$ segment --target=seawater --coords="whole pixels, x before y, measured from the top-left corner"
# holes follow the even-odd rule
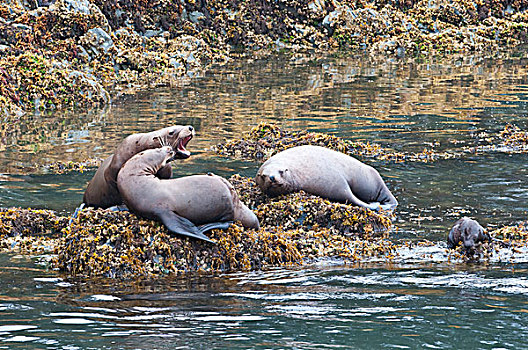
[[[120,99],[104,110],[42,113],[25,117],[19,124],[2,126],[0,151],[0,205],[51,209],[70,214],[81,201],[84,188],[94,172],[53,174],[45,166],[56,161],[78,161],[95,157],[106,157],[121,140],[131,133],[148,131],[174,124],[192,124],[198,132],[187,148],[193,153],[192,157],[175,165],[175,176],[211,172],[228,177],[235,173],[253,177],[260,163],[220,157],[209,150],[212,145],[241,135],[262,121],[273,122],[286,129],[320,131],[355,141],[377,143],[394,151],[421,152],[423,148],[460,153],[456,158],[425,163],[361,160],[377,168],[400,203],[396,212],[394,239],[424,239],[444,241],[450,226],[461,216],[471,216],[490,228],[527,220],[528,174],[525,155],[496,152],[466,153],[462,147],[475,145],[477,139],[498,133],[509,122],[528,129],[528,60],[517,53],[491,59],[468,57],[407,61],[331,56],[311,58],[280,55],[261,60],[236,61],[226,66],[210,68],[204,75],[172,89],[154,89]],[[0,347],[12,349],[208,349],[212,348],[299,349],[447,348],[500,349],[528,348],[525,332],[528,324],[527,265],[506,263],[450,265],[440,260],[403,262],[396,264],[375,263],[347,264],[337,260],[326,260],[310,266],[210,276],[190,276],[128,281],[72,279],[49,270],[40,262],[47,257],[29,257],[13,254],[0,254]]]

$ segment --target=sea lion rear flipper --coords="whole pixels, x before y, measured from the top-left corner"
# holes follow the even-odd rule
[[[217,229],[226,230],[230,227],[233,222],[231,221],[227,222],[220,222],[210,223],[198,226],[199,229],[201,233],[203,233],[209,231],[213,229]]]
[[[203,240],[211,243],[215,243],[202,233],[207,230],[200,230],[197,226],[187,219],[178,215],[168,209],[167,211],[160,211],[156,213],[158,217],[167,228],[170,231],[176,234]]]

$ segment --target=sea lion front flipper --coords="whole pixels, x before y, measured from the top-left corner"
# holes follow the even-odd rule
[[[200,230],[197,226],[187,219],[176,214],[169,210],[164,211],[158,211],[156,214],[158,217],[167,228],[170,231],[176,234],[203,240],[211,243],[215,243],[202,233],[205,231]]]
[[[198,226],[199,229],[201,233],[203,233],[209,231],[213,229],[217,229],[226,230],[230,227],[233,222],[231,221],[227,221],[229,222],[220,222],[210,223]]]

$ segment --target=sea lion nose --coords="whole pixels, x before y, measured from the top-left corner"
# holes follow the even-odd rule
[[[276,176],[272,175],[270,176],[269,177],[270,181],[272,182],[276,182],[275,177]]]
[[[193,132],[192,131],[195,129],[191,126],[189,126],[189,131]]]

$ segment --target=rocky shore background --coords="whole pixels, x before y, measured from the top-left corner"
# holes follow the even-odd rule
[[[528,2],[521,0],[458,0],[450,1],[422,0],[336,1],[321,0],[181,1],[156,0],[6,0],[0,4],[0,116],[4,122],[13,122],[25,114],[38,110],[84,107],[107,104],[119,95],[150,87],[175,85],[194,76],[211,64],[220,63],[246,55],[261,55],[284,49],[294,52],[305,51],[331,51],[345,49],[349,52],[364,52],[397,58],[465,52],[492,53],[524,44],[528,39]]]

